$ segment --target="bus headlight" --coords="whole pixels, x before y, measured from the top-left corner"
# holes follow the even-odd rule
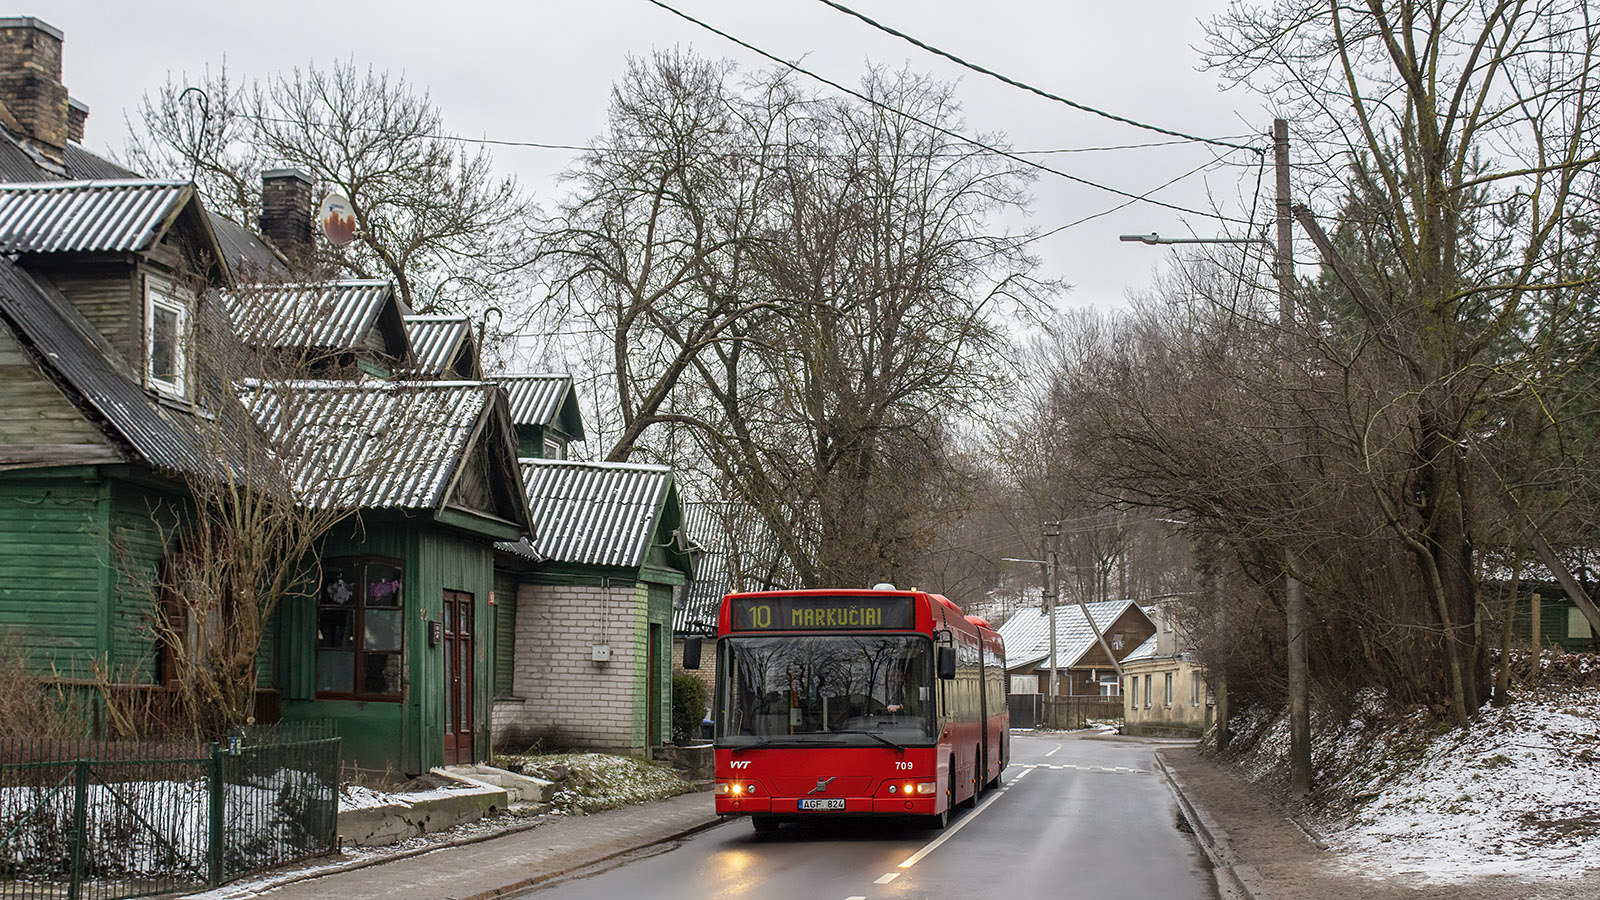
[[[916,785],[916,792],[919,794],[925,794],[929,795],[937,793],[937,784],[934,782],[924,782]]]

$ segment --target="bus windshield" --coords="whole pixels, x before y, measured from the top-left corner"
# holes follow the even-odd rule
[[[934,736],[934,702],[930,642],[927,637],[910,635],[808,635],[787,637],[734,637],[722,639],[725,693],[717,719],[718,745],[734,747],[757,744],[869,745],[886,741],[898,744],[928,743]]]

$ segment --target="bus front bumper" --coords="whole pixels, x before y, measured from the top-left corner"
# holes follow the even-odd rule
[[[746,795],[738,797],[718,796],[715,801],[715,812],[720,815],[749,815],[756,814],[801,817],[825,817],[833,815],[935,815],[938,796],[925,796],[845,797],[843,809],[807,809],[802,807],[802,801],[816,798],[754,796]]]

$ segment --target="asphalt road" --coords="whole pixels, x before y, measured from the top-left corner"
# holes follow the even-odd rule
[[[1177,828],[1177,809],[1170,791],[1154,770],[1152,744],[1083,735],[1038,736],[1016,732],[1002,790],[986,792],[976,810],[963,810],[943,832],[892,823],[839,819],[785,825],[775,837],[756,837],[749,822],[739,818],[681,841],[594,872],[580,873],[522,894],[542,900],[613,900],[618,897],[646,897],[657,900],[956,900],[960,898],[1115,898],[1119,900],[1215,900],[1217,894],[1204,858],[1191,837]]]

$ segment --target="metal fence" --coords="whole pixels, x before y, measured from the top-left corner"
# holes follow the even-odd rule
[[[1085,728],[1092,720],[1120,720],[1123,716],[1123,702],[1121,697],[1089,696],[1062,696],[1050,698],[1042,694],[1009,694],[1008,701],[1011,728],[1045,728],[1063,730]]]
[[[286,728],[238,728],[221,742],[136,742],[21,740],[0,742],[0,898],[55,898],[113,900],[207,887],[305,857],[331,852],[335,847],[341,748],[330,727],[319,723]]]

